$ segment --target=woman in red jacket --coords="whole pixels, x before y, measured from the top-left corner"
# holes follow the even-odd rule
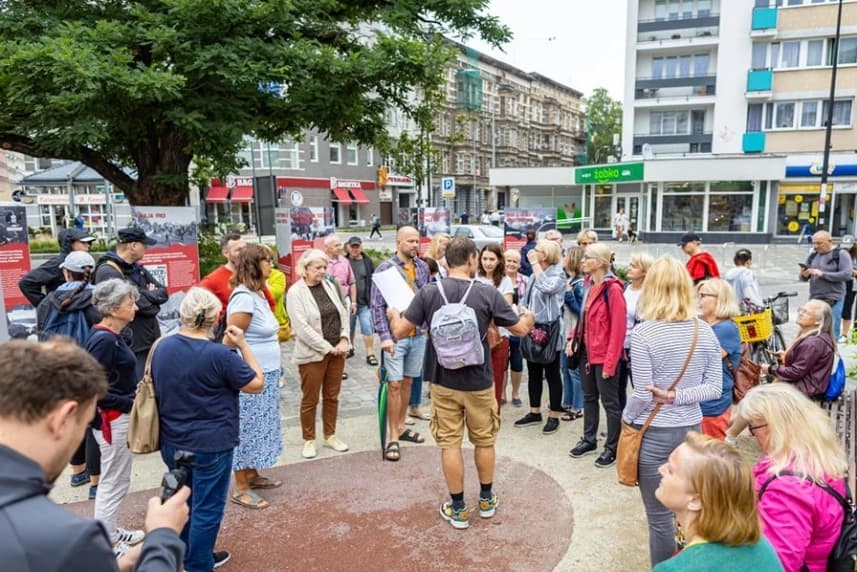
[[[584,396],[584,433],[577,445],[569,452],[570,456],[578,458],[596,451],[599,420],[599,396],[607,416],[607,437],[602,454],[595,462],[595,467],[606,468],[615,464],[616,450],[621,424],[621,409],[617,386],[620,360],[622,356],[626,327],[626,306],[622,283],[612,272],[613,253],[604,243],[596,243],[587,247],[583,256],[582,269],[587,276],[584,283],[584,300],[579,321],[574,334],[580,345],[580,363],[582,388]]]

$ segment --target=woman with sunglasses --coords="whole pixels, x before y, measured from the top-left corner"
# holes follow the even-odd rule
[[[775,353],[780,365],[762,364],[762,373],[771,375],[784,382],[792,384],[802,393],[814,401],[821,402],[827,389],[836,353],[836,346],[833,339],[833,317],[830,305],[820,300],[810,300],[798,309],[796,321],[800,329],[796,338],[784,352]]]
[[[764,454],[753,469],[760,517],[765,535],[774,547],[786,572],[822,572],[826,570],[828,557],[840,533],[843,520],[843,506],[833,493],[845,497],[845,477],[848,465],[847,459],[825,411],[789,384],[776,383],[757,386],[750,390],[736,408],[735,419],[728,433],[733,440],[746,426]]]

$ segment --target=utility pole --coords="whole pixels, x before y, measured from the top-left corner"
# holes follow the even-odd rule
[[[843,1],[839,0],[833,53],[832,71],[826,121],[825,137],[823,153],[819,205],[819,215],[817,223],[817,229],[820,230],[824,229],[827,217],[825,216],[827,195],[829,165],[832,131],[833,111],[835,100],[835,94],[839,55],[842,8]]]

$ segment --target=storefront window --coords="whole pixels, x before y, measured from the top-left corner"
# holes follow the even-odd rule
[[[705,183],[685,183],[667,183],[664,187],[662,210],[662,230],[668,232],[681,232],[693,230],[703,231],[703,210],[705,198]]]
[[[612,185],[595,186],[595,200],[594,205],[593,228],[610,228],[613,214],[612,211]]]
[[[781,184],[779,188],[777,216],[777,222],[776,235],[798,235],[806,227],[806,233],[810,234],[818,216],[818,203],[820,192],[820,185],[793,185]]]
[[[767,211],[767,191],[768,185],[767,181],[759,181],[759,203],[757,218],[757,225],[756,232],[765,232],[765,214]]]
[[[658,195],[658,188],[657,184],[650,184],[649,187],[650,203],[651,207],[650,212],[650,220],[649,229],[657,229]]]
[[[753,185],[751,181],[722,181],[710,183],[709,204],[708,231],[715,232],[752,232],[752,223]]]

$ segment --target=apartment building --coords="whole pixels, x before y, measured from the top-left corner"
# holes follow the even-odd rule
[[[830,178],[833,193],[820,201],[820,168],[833,57],[837,0],[629,0],[628,13],[623,130],[623,161],[642,163],[637,181],[585,185],[586,205],[596,221],[609,220],[595,209],[596,202],[613,211],[633,200],[637,227],[651,239],[671,239],[674,234],[692,229],[719,239],[763,241],[810,231],[823,220],[835,235],[855,234],[854,198],[857,193],[857,143],[852,110],[857,89],[857,0],[844,0],[836,97],[833,107],[833,130]]]

